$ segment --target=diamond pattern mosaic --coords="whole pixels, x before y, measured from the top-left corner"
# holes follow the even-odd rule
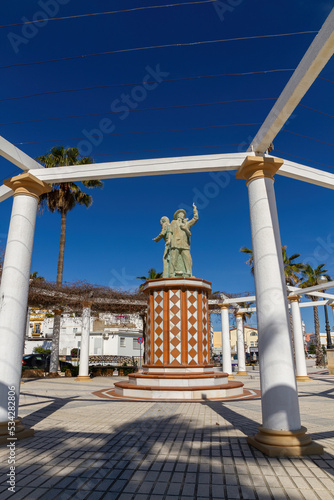
[[[170,330],[170,364],[175,366],[176,365],[181,365],[181,290],[170,290],[169,292]]]
[[[147,364],[151,364],[151,302],[149,298],[148,302],[147,315],[147,325],[146,344],[146,354],[147,358],[146,360]]]
[[[163,291],[155,291],[154,294],[154,364],[161,366],[163,365]]]
[[[203,292],[202,299],[202,312],[203,316],[202,320],[202,324],[203,346],[203,364],[208,364],[209,362],[209,334],[208,313],[208,304],[207,295]]]
[[[198,293],[197,291],[191,291],[187,290],[187,334],[188,350],[188,354],[187,363],[190,365],[198,365],[198,313],[197,307]]]

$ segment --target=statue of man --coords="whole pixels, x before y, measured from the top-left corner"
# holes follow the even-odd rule
[[[158,236],[152,240],[157,242],[164,238],[165,242],[165,249],[163,257],[163,277],[166,278],[170,277],[170,273],[169,269],[170,265],[170,250],[171,236],[169,228],[170,228],[170,222],[168,217],[164,216],[160,219],[162,229]]]
[[[191,233],[190,229],[198,220],[198,212],[194,203],[193,206],[193,218],[190,220],[185,218],[186,212],[183,208],[176,211],[173,217],[173,220],[170,225],[171,240],[170,273],[170,277],[177,277],[179,276],[192,277],[192,260],[190,252],[190,243]]]

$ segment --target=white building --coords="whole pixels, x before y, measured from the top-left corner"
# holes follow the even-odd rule
[[[126,315],[120,315],[104,313],[97,316],[91,316],[90,333],[89,355],[130,356],[138,357],[140,352],[140,345],[137,339],[143,335],[143,326],[141,318],[138,314]],[[25,342],[24,354],[28,354],[32,353],[35,347],[40,346],[44,348],[51,348],[52,343],[53,323],[53,312],[32,309],[30,313]],[[82,318],[75,313],[63,313],[61,320],[60,343],[59,354],[63,356],[70,355],[73,348],[80,348],[81,338]]]

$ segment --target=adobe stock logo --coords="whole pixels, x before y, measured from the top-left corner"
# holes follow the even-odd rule
[[[225,20],[225,14],[227,13],[231,13],[245,0],[227,0],[223,1],[221,0],[217,0],[212,4],[220,20],[223,21]]]
[[[111,102],[110,107],[111,112],[116,114],[117,118],[122,121],[126,119],[130,114],[131,110],[136,109],[147,97],[149,93],[157,88],[170,73],[162,71],[158,63],[155,68],[148,66],[145,67],[146,74],[144,76],[140,85],[136,85],[127,93],[123,93]],[[103,141],[105,136],[110,135],[115,132],[117,124],[111,119],[104,117],[97,123],[96,127],[90,130],[83,129],[82,134],[87,138],[78,142],[77,147],[82,155],[89,156],[92,152],[94,147],[99,146]]]
[[[21,33],[19,34],[12,32],[8,33],[7,37],[15,53],[18,53],[22,44],[25,45],[38,34],[41,28],[45,27],[48,23],[50,18],[55,17],[58,13],[61,5],[66,5],[71,0],[39,0],[37,3],[41,9],[35,12],[31,20],[24,16],[21,19],[22,23],[26,23],[21,28]]]

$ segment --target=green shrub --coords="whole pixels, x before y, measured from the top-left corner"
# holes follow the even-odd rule
[[[35,347],[33,351],[35,353],[44,354],[48,355],[51,354],[51,349],[46,349],[42,347]]]
[[[117,366],[113,365],[104,365],[106,366],[98,365],[94,365],[89,367],[89,370],[93,377],[96,376],[111,376],[111,370],[117,370],[119,371],[121,367],[126,376],[130,373],[133,373],[137,371],[137,367],[128,367],[125,363],[125,367],[124,364],[122,367]]]

